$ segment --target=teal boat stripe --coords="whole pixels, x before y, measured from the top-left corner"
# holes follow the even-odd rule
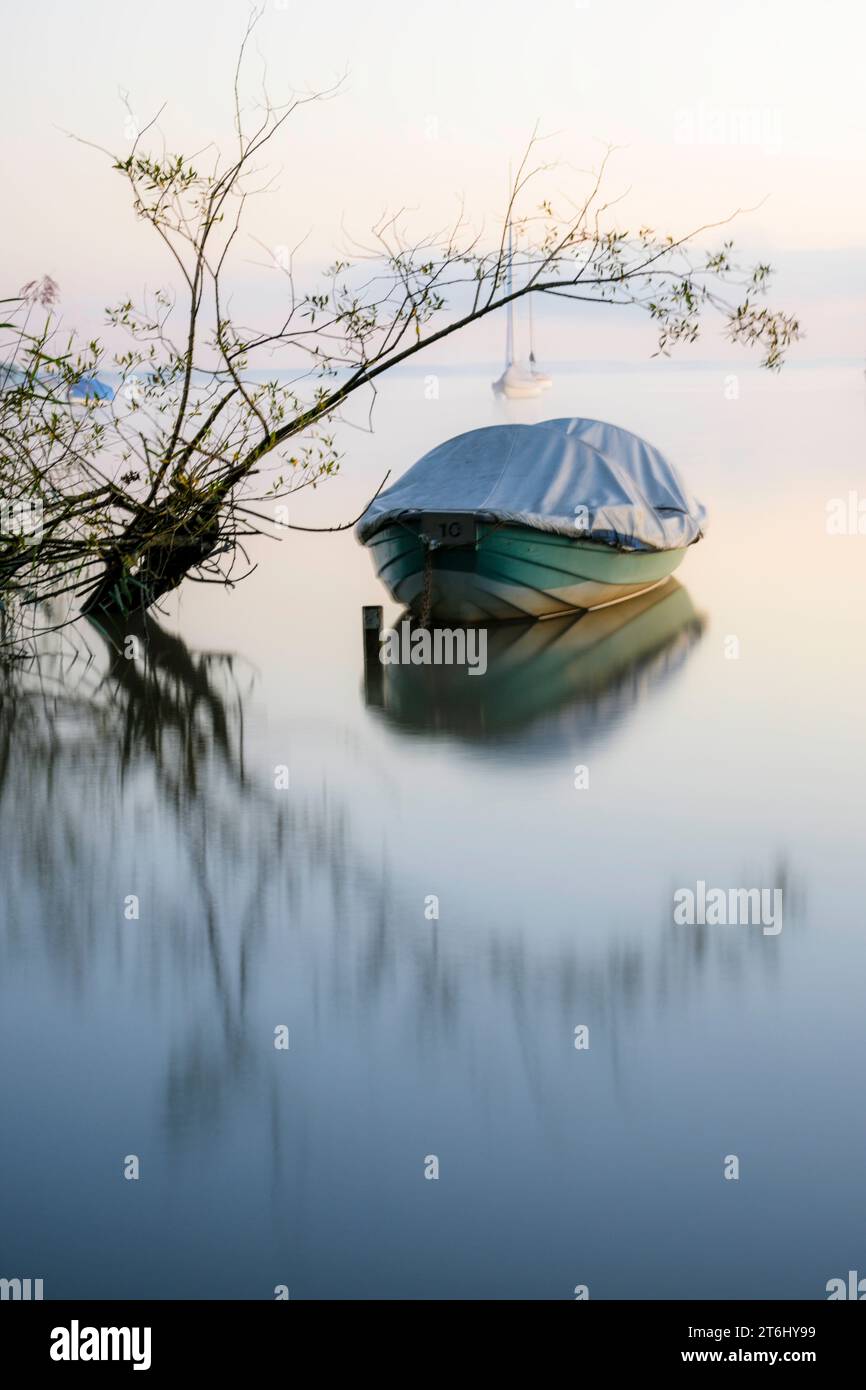
[[[573,583],[585,580],[589,577],[552,563],[546,559],[542,562],[534,560],[529,557],[523,557],[488,549],[486,546],[483,551],[479,551],[479,559],[484,561],[483,573],[489,573],[487,561],[491,559],[507,562],[512,567],[529,567],[557,575],[563,575]]]
[[[415,568],[419,571],[423,568],[423,564],[420,559],[415,553],[415,548],[410,547],[393,555],[386,559],[377,560],[377,570],[379,575],[382,576],[390,569],[404,561],[408,558],[415,561]]]
[[[523,578],[517,581],[513,574],[505,573],[494,568],[484,572],[486,578],[491,578],[505,584],[510,588],[521,587],[529,589],[545,598],[550,598],[549,588],[539,586]],[[567,576],[573,584],[581,581],[572,575]]]

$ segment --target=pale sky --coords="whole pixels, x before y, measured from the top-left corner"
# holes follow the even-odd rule
[[[251,209],[247,228],[269,245],[305,243],[302,261],[312,267],[326,264],[341,244],[341,222],[361,235],[384,208],[413,207],[419,228],[436,229],[452,216],[461,195],[472,221],[493,223],[503,204],[509,161],[516,161],[536,121],[549,136],[544,153],[561,163],[549,186],[575,192],[607,142],[622,146],[608,179],[611,193],[627,192],[618,220],[677,233],[740,208],[753,208],[732,229],[738,243],[780,266],[773,300],[803,313],[811,356],[862,355],[866,344],[866,88],[863,75],[866,10],[854,0],[831,0],[818,6],[771,0],[757,2],[556,0],[417,3],[269,0],[256,39],[276,101],[294,89],[323,88],[347,74],[339,96],[299,112],[273,151],[278,184]],[[132,218],[123,183],[99,154],[65,138],[64,129],[125,154],[131,141],[119,90],[124,89],[142,126],[165,102],[160,128],[170,149],[189,150],[231,137],[231,86],[236,53],[249,10],[246,0],[33,0],[25,6],[5,3],[2,253],[10,293],[25,280],[49,271],[61,284],[65,314],[87,331],[98,330],[102,305],[169,277],[157,241]],[[263,256],[250,238],[239,250],[235,282],[264,284],[253,263]],[[606,318],[592,350],[617,358],[621,326]],[[253,52],[246,88],[253,95],[263,63]]]

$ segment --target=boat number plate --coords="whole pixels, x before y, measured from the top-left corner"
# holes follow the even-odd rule
[[[437,514],[429,513],[421,515],[419,530],[421,535],[430,542],[435,542],[437,546],[461,546],[474,545],[476,541],[476,519],[474,515],[450,513]]]

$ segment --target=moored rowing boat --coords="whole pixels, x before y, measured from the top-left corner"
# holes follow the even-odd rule
[[[672,466],[651,446],[627,431],[594,420],[553,420],[539,425],[501,425],[469,432],[435,448],[373,502],[357,526],[357,537],[370,548],[378,574],[396,600],[424,619],[469,623],[544,617],[569,611],[592,609],[629,598],[662,583],[681,563],[687,548],[703,535],[705,510],[688,494]]]

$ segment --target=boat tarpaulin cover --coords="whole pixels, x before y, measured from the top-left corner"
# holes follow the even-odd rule
[[[631,550],[666,550],[686,547],[701,537],[706,521],[705,508],[690,495],[673,466],[653,447],[627,430],[602,422],[574,417],[533,424],[505,424],[481,428],[454,437],[425,454],[394,485],[375,498],[355,528],[358,539],[364,543],[385,526],[426,513],[473,513],[481,520],[518,525]]]

